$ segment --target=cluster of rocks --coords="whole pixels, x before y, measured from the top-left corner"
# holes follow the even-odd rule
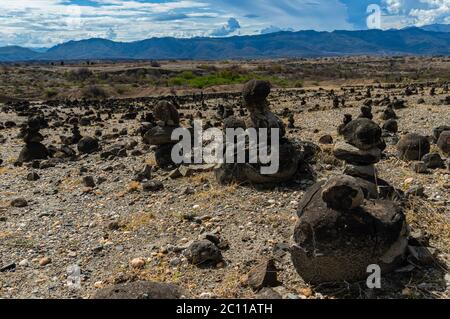
[[[445,163],[440,154],[436,152],[431,152],[431,145],[430,138],[414,133],[410,133],[403,136],[397,144],[397,154],[400,159],[407,161],[412,161],[412,167],[415,172],[420,173],[428,173],[428,169],[434,169],[445,168]],[[441,126],[434,129],[432,142],[434,142],[441,152],[446,156],[450,155],[450,126]]]
[[[340,281],[356,281],[367,277],[367,266],[374,264],[379,265],[383,272],[392,271],[403,259],[407,245],[408,229],[402,207],[399,202],[388,198],[392,190],[388,183],[377,178],[374,164],[380,160],[385,145],[381,138],[381,129],[377,124],[366,118],[359,118],[350,122],[341,129],[346,142],[337,143],[334,150],[335,156],[347,163],[344,174],[316,184],[308,190],[301,200],[298,212],[299,219],[294,231],[294,244],[291,249],[292,260],[297,271],[304,280],[312,284]],[[389,188],[389,192],[383,191],[379,186]]]
[[[299,146],[293,141],[288,140],[285,136],[286,132],[284,123],[270,110],[270,105],[267,99],[271,90],[271,85],[268,81],[255,80],[251,80],[243,87],[243,104],[250,114],[245,118],[229,117],[224,123],[224,128],[241,128],[244,130],[253,128],[258,132],[262,129],[267,129],[268,142],[260,141],[258,145],[242,145],[238,143],[225,144],[225,154],[229,148],[233,148],[235,163],[225,163],[221,165],[215,171],[216,178],[220,184],[225,184],[233,182],[259,184],[277,184],[293,180],[298,172],[302,161],[302,155]],[[250,159],[251,153],[251,148],[257,148],[255,153],[258,153],[262,147],[267,148],[267,155],[275,151],[270,143],[271,137],[270,133],[272,129],[277,129],[279,133],[278,145],[280,163],[278,172],[273,174],[262,174],[261,169],[264,165],[259,160],[255,161]],[[237,163],[238,155],[240,146],[245,148],[245,163]]]

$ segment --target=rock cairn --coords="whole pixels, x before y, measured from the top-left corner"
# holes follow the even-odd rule
[[[156,106],[153,113],[156,123],[157,124],[146,132],[143,138],[145,143],[156,147],[155,154],[155,160],[159,167],[168,167],[174,165],[171,154],[173,146],[176,142],[171,139],[172,134],[175,129],[179,128],[180,118],[178,111],[174,105],[167,101],[160,101]]]
[[[243,87],[243,104],[250,114],[242,120],[234,118],[228,120],[225,124],[225,130],[230,124],[233,128],[240,127],[244,129],[254,128],[258,133],[260,129],[268,129],[268,154],[272,152],[271,137],[271,129],[279,129],[279,155],[280,163],[278,173],[267,175],[261,173],[261,167],[265,166],[259,162],[254,164],[247,160],[246,163],[226,163],[221,165],[215,170],[216,178],[220,184],[224,184],[235,182],[258,184],[276,184],[289,181],[293,179],[297,173],[302,156],[298,146],[284,137],[286,132],[284,123],[270,110],[270,105],[267,99],[271,90],[271,85],[268,81],[252,80]],[[225,145],[225,151],[233,146],[234,150],[235,160],[237,159],[237,146],[235,142],[231,145]],[[250,153],[250,147],[256,147],[245,144],[246,159],[249,159]],[[261,142],[256,148],[261,148]]]
[[[33,117],[28,120],[25,126],[22,127],[20,134],[25,144],[20,153],[18,158],[17,163],[23,163],[30,162],[34,160],[38,160],[47,159],[49,156],[49,152],[45,146],[41,142],[45,139],[39,132],[41,128],[42,119],[38,117]]]
[[[382,129],[374,122],[365,118],[359,118],[348,123],[342,130],[345,141],[336,143],[334,150],[334,156],[339,159],[345,162],[344,174],[357,178],[364,190],[370,197],[375,199],[380,198],[394,197],[398,194],[393,187],[387,182],[378,177],[375,165],[381,160],[382,152],[386,146],[382,138]]]

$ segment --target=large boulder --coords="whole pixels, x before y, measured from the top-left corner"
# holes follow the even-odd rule
[[[427,137],[417,134],[413,133],[409,133],[401,138],[397,145],[398,157],[403,160],[416,161],[421,160],[423,156],[430,152],[430,143]]]
[[[374,264],[379,265],[384,273],[393,270],[403,258],[407,243],[407,228],[404,215],[400,206],[393,201],[383,200],[366,200],[364,204],[353,209],[334,210],[323,200],[322,195],[325,183],[321,182],[310,188],[301,201],[298,213],[299,219],[294,231],[294,244],[291,249],[292,260],[297,271],[306,282],[313,284],[346,281],[351,282],[366,279],[368,266]]]
[[[138,282],[133,282],[115,285],[101,289],[94,293],[91,297],[91,299],[99,299],[104,300],[109,299],[113,300],[140,299],[155,299],[159,300],[164,299],[178,299],[182,298],[183,294],[182,290],[178,286],[171,284],[143,281],[136,281]]]

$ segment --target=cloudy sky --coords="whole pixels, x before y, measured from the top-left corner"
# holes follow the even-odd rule
[[[100,37],[120,41],[134,41],[152,37],[171,36],[180,37],[209,36],[220,37],[234,35],[258,34],[284,30],[298,30],[311,29],[325,31],[340,29],[367,29],[368,5],[377,4],[381,10],[381,28],[385,29],[436,23],[450,23],[450,0],[121,0],[0,0],[0,45],[18,45],[32,47],[47,47],[70,40],[76,40],[94,37]]]

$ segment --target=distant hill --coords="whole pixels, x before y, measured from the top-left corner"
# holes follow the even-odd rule
[[[434,24],[430,25],[426,25],[421,27],[420,28],[426,31],[439,32],[450,32],[450,24]]]
[[[39,53],[26,49],[15,47],[16,53],[2,53],[5,48],[0,48],[0,61],[29,60],[74,60],[97,59],[221,59],[256,58],[337,56],[344,55],[450,55],[450,33],[425,31],[419,28],[409,28],[401,30],[375,30],[320,32],[313,31],[283,32],[250,36],[238,36],[226,38],[200,38],[180,39],[167,37],[163,38],[154,38],[146,40],[128,43],[118,42],[97,38],[79,41],[71,41],[54,47],[43,53]]]
[[[9,46],[5,47],[0,47],[0,61],[11,62],[17,61],[32,60],[38,58],[40,54],[39,53],[29,49],[20,47],[18,46]]]

